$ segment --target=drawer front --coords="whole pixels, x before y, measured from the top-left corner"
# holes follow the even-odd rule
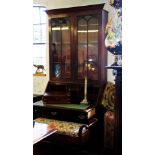
[[[61,115],[59,110],[51,109],[52,108],[48,108],[44,109],[43,113],[43,117],[47,118],[56,119],[60,119],[60,117]]]
[[[74,115],[74,119],[78,121],[77,122],[83,123],[87,123],[88,121],[87,113],[83,112],[79,113],[81,112],[78,112],[77,115]]]
[[[57,119],[67,121],[69,121],[83,123],[88,123],[91,118],[95,115],[95,111],[94,110],[96,109],[93,109],[87,112],[85,111],[80,111],[69,109],[62,109],[46,107],[42,107],[36,106],[33,111],[34,111],[34,118],[41,117],[52,119]]]
[[[83,123],[87,123],[88,121],[87,113],[83,112],[76,111],[72,110],[56,109],[50,108],[46,108],[42,110],[42,117],[48,118],[51,119],[57,119],[65,121],[69,121]]]
[[[84,123],[88,123],[91,118],[95,116],[96,112],[95,113],[95,109],[93,109],[88,112],[78,112],[76,116],[75,114],[75,120],[76,118],[78,122]]]
[[[85,123],[87,123],[88,119],[87,118],[87,113],[83,112],[76,111],[72,110],[65,110],[61,109],[61,114],[60,112],[61,116],[60,119],[62,120],[74,122]]]
[[[43,99],[44,104],[45,103],[52,103],[50,104],[54,103],[52,104],[63,103],[70,103],[70,99],[66,96],[50,96]]]

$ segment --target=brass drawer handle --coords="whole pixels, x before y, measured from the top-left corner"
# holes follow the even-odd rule
[[[84,115],[79,115],[78,118],[83,119],[81,120],[85,119],[85,116]]]

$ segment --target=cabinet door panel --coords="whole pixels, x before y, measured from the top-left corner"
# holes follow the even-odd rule
[[[59,18],[57,19],[52,19],[51,24],[52,45],[51,50],[52,53],[51,54],[50,63],[52,72],[51,76],[52,76],[51,78],[59,79],[63,79],[70,78],[71,74],[70,68],[71,70],[70,64],[71,66],[70,61],[71,50],[70,47],[70,22],[69,18]]]
[[[77,38],[78,42],[78,79],[83,79],[84,77],[85,72],[90,80],[98,80],[98,36],[99,38],[98,33],[99,29],[98,24],[98,18],[93,15],[88,15],[90,16],[82,16],[78,17],[78,26],[77,30],[78,36],[77,34],[78,40]],[[85,65],[86,64],[88,65]]]

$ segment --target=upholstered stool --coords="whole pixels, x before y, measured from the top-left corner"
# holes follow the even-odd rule
[[[95,120],[90,124],[89,125],[85,124],[72,122],[56,120],[55,119],[39,118],[38,118],[33,121],[38,122],[49,124],[50,124],[54,125],[57,129],[58,131],[56,133],[46,139],[52,142],[58,142],[70,144],[78,144],[80,145],[84,143],[88,140],[90,132],[89,131],[90,126],[92,126],[95,122],[96,124],[97,119],[93,119]]]

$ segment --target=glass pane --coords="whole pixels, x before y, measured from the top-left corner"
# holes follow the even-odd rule
[[[60,45],[56,44],[57,43],[52,43],[52,49],[51,47],[52,55],[52,62],[59,62],[60,60],[60,56],[61,54],[60,49]]]
[[[33,7],[33,24],[39,24],[40,22],[40,18],[39,7]]]
[[[61,40],[61,26],[59,22],[59,20],[52,20],[52,43],[60,44]]]
[[[61,26],[62,40],[62,76],[66,78],[69,78],[71,75],[70,58],[71,60],[70,53],[71,53],[70,50],[70,23],[68,19],[64,19]]]
[[[98,20],[95,18],[91,18],[88,22],[88,39],[90,43],[94,43],[98,44]]]
[[[46,58],[36,57],[34,57],[33,62],[34,65],[44,65],[42,66],[46,67]]]
[[[52,53],[52,70],[53,76],[58,78],[60,77],[65,78],[69,78],[71,74],[70,69],[70,34],[70,21],[66,18],[62,18],[58,19],[53,19],[51,23],[52,27],[52,45],[51,49]]]
[[[61,65],[60,64],[54,63],[52,67],[52,75],[57,78],[59,78],[61,75]]]
[[[42,7],[40,7],[40,13],[41,23],[46,23],[47,17],[46,11],[45,13],[46,8]]]
[[[62,45],[62,73],[63,77],[69,78],[71,75],[71,67],[70,64],[71,66],[70,61],[71,63],[70,58],[71,60],[70,53],[70,45]]]
[[[33,64],[38,65],[46,65],[45,61],[46,55],[46,44],[42,44],[40,45],[33,45],[33,57],[34,61],[33,59]]]
[[[87,21],[83,18],[81,19],[79,19],[78,24],[78,78],[83,78],[84,76],[84,67],[85,67],[84,63],[87,59]]]
[[[47,29],[46,28],[46,24],[42,24],[41,27],[41,43],[46,43],[46,33]]]
[[[41,32],[40,25],[33,25],[33,43],[40,43],[41,41]]]
[[[52,59],[57,62],[60,61],[61,57],[61,32],[59,20],[53,20],[52,23],[52,48],[51,46],[52,50]]]
[[[98,64],[97,66],[98,60],[98,21],[97,19],[93,17],[94,18],[90,18],[88,22],[88,76],[90,79],[97,80],[98,78]]]
[[[62,44],[70,44],[70,31],[69,26],[67,27],[63,27],[61,28],[62,32]]]

